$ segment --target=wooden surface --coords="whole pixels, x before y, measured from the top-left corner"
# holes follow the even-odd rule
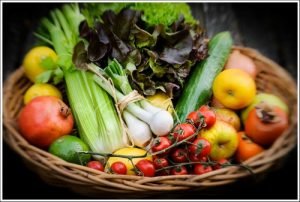
[[[197,3],[191,3],[194,16],[199,19],[205,28],[209,37],[221,31],[229,30],[232,34],[236,45],[242,45],[257,49],[263,54],[287,69],[296,81],[298,72],[297,65],[297,4],[259,3],[207,3],[203,4]],[[297,199],[297,152],[296,147],[286,158],[283,162],[278,162],[278,167],[270,172],[265,178],[259,179],[259,183],[255,180],[246,180],[224,187],[217,187],[214,192],[209,193],[188,191],[162,194],[148,199]],[[36,26],[39,18],[47,14],[48,10],[58,5],[56,4],[39,4],[27,3],[25,4],[16,3],[12,4],[3,4],[3,11],[3,76],[4,80],[10,72],[17,68],[20,64],[24,55],[34,42],[32,32]],[[86,198],[63,188],[59,188],[47,185],[34,173],[27,169],[19,157],[4,143],[3,148],[3,199],[83,199]],[[286,191],[282,191],[283,186],[289,187]],[[109,195],[102,198],[114,198]]]

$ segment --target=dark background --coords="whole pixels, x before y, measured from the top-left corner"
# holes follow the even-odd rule
[[[202,4],[198,3],[191,3],[194,16],[198,18],[207,31],[209,37],[221,31],[227,30],[231,31],[236,45],[243,45],[256,49],[282,66],[297,80],[298,69],[297,68],[297,47],[298,43],[297,38],[297,27],[298,23],[297,12],[297,3],[206,3]],[[236,183],[222,187],[213,188],[212,191],[199,191],[197,192],[189,191],[161,194],[147,199],[296,199],[300,197],[297,194],[298,164],[297,147],[286,156],[285,161],[279,161],[277,167],[256,179],[244,179]],[[28,51],[34,42],[34,38],[32,34],[40,18],[47,15],[49,10],[57,6],[57,3],[3,3],[3,79],[4,81],[8,74],[20,66],[25,53]],[[63,188],[59,188],[47,185],[37,175],[25,167],[20,157],[16,155],[4,142],[3,147],[3,199],[85,199],[86,197],[77,194]],[[113,194],[108,194],[102,198],[113,198]]]

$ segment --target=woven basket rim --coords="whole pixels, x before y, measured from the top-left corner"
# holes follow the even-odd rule
[[[22,100],[16,100],[16,97],[21,96],[29,86],[31,84],[24,77],[23,69],[19,68],[10,75],[4,84],[3,93],[3,122],[5,130],[3,136],[5,141],[14,151],[18,153],[25,162],[30,165],[48,183],[57,184],[57,181],[64,181],[68,187],[76,189],[75,186],[84,185],[92,185],[96,191],[110,191],[122,193],[130,193],[136,191],[169,191],[190,189],[197,187],[199,188],[224,185],[234,182],[251,174],[247,171],[239,167],[228,167],[217,170],[201,175],[181,175],[158,176],[149,178],[147,177],[109,174],[83,166],[69,163],[43,150],[29,144],[18,131],[18,128],[14,118],[22,105]],[[297,127],[297,110],[290,111],[290,127],[276,141],[269,149],[258,155],[242,163],[251,167],[254,173],[259,173],[267,171],[278,159],[282,158],[297,145],[297,136],[294,134]],[[297,88],[295,82],[285,70],[275,62],[259,53],[258,51],[251,48],[234,46],[233,49],[238,50],[246,54],[253,59],[273,67],[277,71],[271,73],[280,75],[288,87],[289,92],[297,102]],[[12,92],[15,86],[21,88],[20,92]],[[11,101],[17,103],[16,106],[10,106]]]

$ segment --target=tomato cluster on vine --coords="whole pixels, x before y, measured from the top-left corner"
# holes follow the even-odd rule
[[[164,136],[157,136],[152,142],[148,151],[152,156],[152,161],[144,159],[138,161],[133,168],[136,175],[148,177],[170,175],[184,175],[191,174],[200,175],[221,168],[223,165],[231,163],[226,159],[222,159],[218,161],[211,161],[209,157],[212,147],[210,142],[206,139],[200,136],[199,133],[203,127],[207,129],[213,126],[216,121],[216,113],[209,107],[205,105],[187,115],[186,122],[176,124],[172,131],[168,134]],[[126,174],[127,171],[124,163],[119,161],[110,165],[110,173],[119,174]]]
[[[213,110],[211,110],[209,106],[204,105],[197,110],[190,113],[187,117],[185,123],[178,123],[174,128],[171,133],[165,136],[160,136],[155,139],[152,144],[151,151],[154,155],[153,163],[156,170],[156,175],[168,175],[203,174],[211,171],[216,168],[217,169],[221,167],[219,163],[219,167],[212,165],[218,165],[218,162],[212,163],[209,158],[209,154],[211,151],[211,145],[209,141],[204,138],[198,136],[199,131],[203,128],[209,128],[216,122],[216,116]]]

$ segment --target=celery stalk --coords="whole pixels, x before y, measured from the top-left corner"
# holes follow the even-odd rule
[[[122,136],[122,131],[119,118],[116,113],[113,102],[106,92],[94,82],[92,73],[88,72],[73,71],[65,73],[65,80],[67,89],[67,93],[72,111],[77,124],[80,136],[84,142],[86,142],[94,152],[112,152],[117,149],[124,147]]]

